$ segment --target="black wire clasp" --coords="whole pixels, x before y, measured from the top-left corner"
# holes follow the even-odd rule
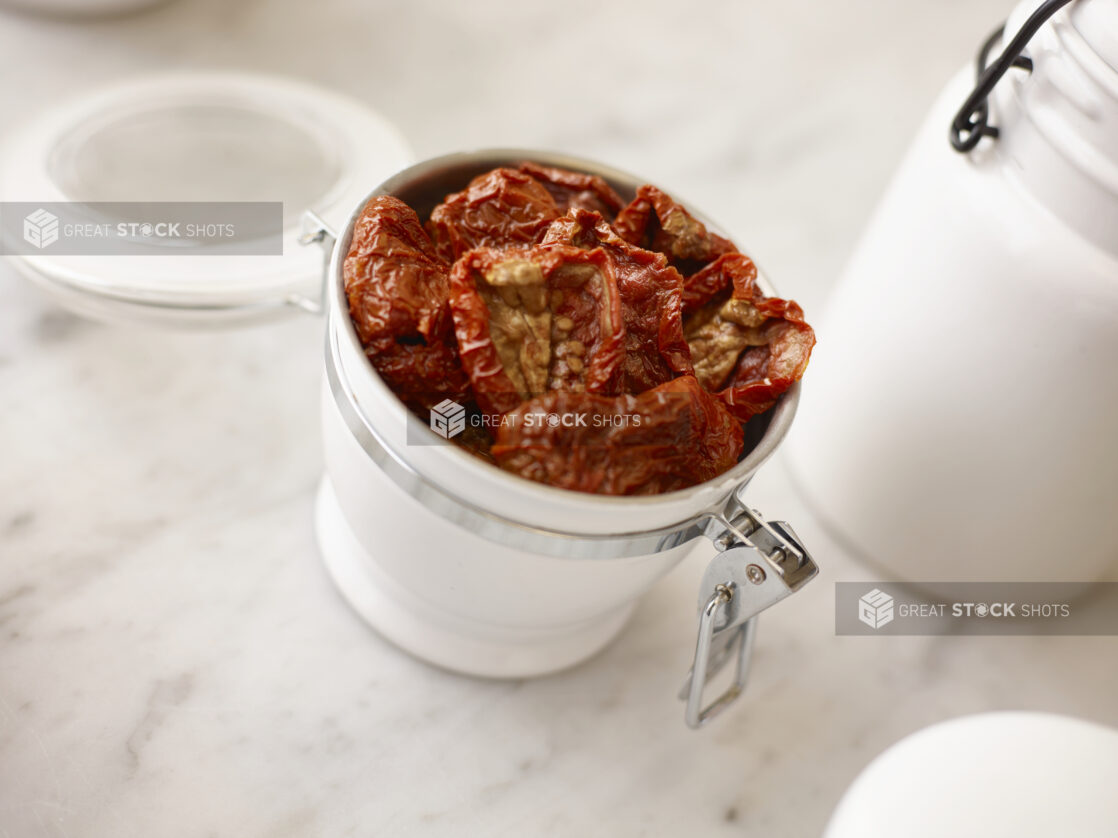
[[[1031,72],[1033,67],[1031,59],[1021,54],[1033,36],[1059,9],[1068,4],[1072,0],[1045,0],[1029,17],[1019,31],[992,64],[987,65],[989,55],[993,48],[1004,36],[1004,23],[982,45],[977,58],[977,78],[976,85],[953,120],[950,132],[952,148],[961,153],[969,152],[985,137],[997,138],[999,134],[998,128],[989,124],[989,110],[988,97],[1005,73],[1013,66]]]

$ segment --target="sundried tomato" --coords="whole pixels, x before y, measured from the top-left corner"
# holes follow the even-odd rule
[[[623,206],[623,201],[613,188],[601,176],[593,176],[564,169],[545,166],[531,162],[523,162],[518,170],[531,176],[541,183],[551,194],[561,213],[566,213],[573,208],[594,211],[611,220]]]
[[[765,328],[766,344],[748,348],[743,353],[726,387],[718,393],[730,411],[742,421],[767,410],[774,405],[778,397],[804,375],[815,340],[814,331],[803,319],[802,309],[794,302],[769,298],[758,305],[770,319]]]
[[[736,464],[743,447],[743,430],[719,400],[701,388],[693,376],[685,375],[640,394],[605,397],[583,393],[552,392],[528,401],[503,418],[491,453],[502,468],[531,480],[578,491],[615,495],[653,494],[681,489],[717,476]]]
[[[445,335],[451,327],[448,305],[448,264],[438,256],[432,243],[424,231],[415,212],[404,202],[389,196],[378,196],[369,201],[356,222],[350,247],[343,265],[344,280],[352,318],[361,341],[368,346],[384,340],[416,335],[429,339]]]
[[[342,268],[352,322],[373,365],[397,395],[409,405],[427,407],[448,397],[458,399],[468,393],[468,380],[459,362],[448,301],[448,265],[439,257],[412,209],[394,197],[383,196],[370,199],[355,225],[352,241]]]
[[[614,221],[614,226],[621,237],[635,245],[665,254],[673,266],[686,276],[722,255],[736,251],[734,243],[708,230],[706,226],[667,194],[651,185],[644,185],[639,188],[633,201],[621,210]]]
[[[684,294],[688,307],[684,328],[698,380],[706,389],[717,392],[733,414],[742,422],[770,408],[778,397],[804,374],[815,341],[814,332],[804,320],[802,309],[793,301],[765,297],[756,284],[756,268],[748,257],[736,253],[723,256],[686,281]]]
[[[757,269],[750,257],[740,253],[733,253],[721,256],[701,270],[685,278],[683,282],[682,296],[683,310],[685,317],[728,289],[734,289],[734,293],[746,300],[764,295],[756,289]]]
[[[469,398],[470,386],[452,337],[429,344],[393,341],[376,348],[366,348],[366,353],[375,369],[396,396],[413,410],[423,411],[448,398],[461,402]]]
[[[539,242],[551,222],[561,214],[556,202],[547,188],[528,174],[510,168],[498,168],[474,178],[463,191],[449,195],[431,213],[428,229],[439,253],[445,260],[453,262],[467,252],[480,247],[498,248],[531,245]]]
[[[601,393],[622,360],[624,335],[619,295],[612,263],[601,250],[587,251],[560,245],[525,249],[478,249],[456,261],[450,276],[451,304],[460,354],[482,410],[503,414],[527,399],[552,389]]]
[[[575,209],[551,224],[543,243],[561,243],[589,249],[600,246],[614,262],[625,330],[625,355],[607,391],[614,394],[642,392],[672,379],[677,375],[692,371],[690,352],[683,333],[681,301],[683,279],[668,263],[664,255],[639,248],[621,239],[598,213]]]

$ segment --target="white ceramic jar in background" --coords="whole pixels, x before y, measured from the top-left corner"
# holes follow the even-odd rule
[[[1118,446],[1114,434],[1118,402],[1118,88],[1118,0],[1081,0],[1056,15],[1028,44],[1033,73],[1012,69],[995,89],[990,118],[1001,134],[965,155],[952,150],[947,129],[975,83],[972,69],[959,73],[934,106],[865,232],[823,318],[807,399],[787,450],[797,485],[830,530],[887,576],[911,581],[1092,580],[1118,577]],[[1015,12],[1005,30],[1012,35],[1037,4],[1028,1]]]

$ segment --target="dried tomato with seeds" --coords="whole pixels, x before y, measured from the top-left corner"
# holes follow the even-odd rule
[[[474,178],[463,191],[449,195],[431,213],[428,228],[439,254],[451,263],[467,252],[480,247],[499,248],[532,245],[539,242],[551,222],[561,214],[555,200],[547,188],[528,174],[510,168],[498,168]]]
[[[573,209],[580,209],[594,211],[611,220],[623,206],[623,200],[603,178],[554,167],[543,166],[529,161],[521,164],[518,170],[529,175],[541,183],[553,197],[561,214]]]
[[[601,249],[590,251],[559,245],[525,249],[478,249],[457,260],[450,275],[451,304],[460,354],[480,407],[488,413],[503,413],[548,390],[601,392],[622,360],[624,335],[619,294],[612,264]]]
[[[804,374],[815,341],[814,332],[804,320],[802,309],[793,301],[765,297],[756,284],[756,269],[749,257],[736,253],[721,257],[701,272],[685,281],[685,300],[689,308],[684,323],[684,331],[690,348],[696,376],[705,389],[716,391],[733,414],[742,422],[770,408],[778,397]]]
[[[576,209],[552,223],[543,243],[561,243],[589,249],[600,246],[614,262],[625,330],[625,356],[606,392],[614,394],[642,392],[692,370],[690,351],[683,333],[681,300],[683,281],[679,273],[668,264],[665,256],[635,246],[621,239],[598,213]]]
[[[665,254],[671,263],[686,277],[723,254],[735,252],[736,248],[731,241],[707,230],[706,226],[667,194],[653,186],[645,184],[639,188],[633,201],[621,210],[614,221],[614,226],[621,237],[632,244]]]
[[[448,302],[448,265],[437,255],[415,212],[403,202],[388,196],[371,198],[355,224],[351,245],[343,264],[343,276],[351,317],[359,338],[374,367],[394,392],[408,405],[427,407],[446,398],[463,398],[470,388],[458,356]]]
[[[693,376],[683,376],[638,395],[607,397],[568,392],[552,392],[528,401],[503,418],[491,453],[501,468],[534,481],[578,491],[614,495],[654,494],[682,489],[710,479],[733,467],[742,453],[743,430],[718,399],[701,388]]]

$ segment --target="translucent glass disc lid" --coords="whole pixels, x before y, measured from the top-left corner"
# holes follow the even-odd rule
[[[377,184],[413,161],[409,147],[391,125],[356,101],[313,86],[281,78],[223,73],[164,76],[109,88],[46,112],[0,140],[0,199],[6,202],[282,202],[282,255],[235,255],[170,238],[158,254],[59,255],[25,252],[10,257],[22,272],[42,282],[78,308],[111,317],[199,322],[273,314],[285,310],[281,302],[290,295],[317,294],[323,256],[319,249],[299,246],[300,219],[310,209],[336,228]]]
[[[315,136],[307,128],[263,111],[253,111],[237,105],[144,103],[143,107],[117,114],[99,123],[88,124],[61,138],[48,160],[48,173],[64,194],[76,200],[105,201],[235,201],[282,200],[287,207],[306,208],[325,198],[338,182],[343,164],[329,136]]]

